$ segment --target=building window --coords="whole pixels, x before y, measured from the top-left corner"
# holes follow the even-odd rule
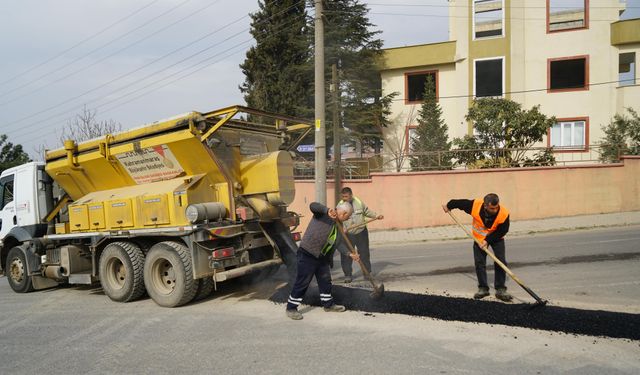
[[[417,140],[417,126],[413,125],[411,125],[406,127],[405,134],[406,143],[405,144],[405,152],[410,153],[414,152],[413,151],[414,142]]]
[[[548,60],[548,91],[561,91],[588,90],[589,83],[588,64],[588,56],[572,57]]]
[[[504,35],[503,29],[504,19],[504,0],[473,0],[473,34],[475,39],[490,37],[498,37]]]
[[[547,0],[547,33],[584,29],[588,28],[589,0]]]
[[[502,97],[504,90],[504,81],[503,72],[504,58],[483,59],[474,61],[474,95],[477,97]]]
[[[557,123],[550,128],[549,142],[549,146],[553,147],[557,150],[586,150],[588,145],[588,118],[573,118],[571,119],[559,119]]]
[[[636,68],[635,57],[635,51],[630,53],[623,53],[619,54],[619,86],[624,86],[635,85],[636,76],[635,75]]]
[[[432,77],[435,87],[435,96],[438,97],[438,71],[423,71],[419,72],[405,73],[405,90],[406,94],[405,101],[408,104],[413,104],[420,103],[424,100],[425,86],[428,77]]]

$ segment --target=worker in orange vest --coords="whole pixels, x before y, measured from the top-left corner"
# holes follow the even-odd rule
[[[460,209],[472,216],[472,234],[481,243],[483,248],[487,250],[490,245],[496,257],[506,265],[504,236],[508,233],[510,223],[508,210],[499,204],[499,196],[491,192],[482,199],[454,199],[442,206],[444,211],[448,212],[453,209]],[[474,294],[474,299],[482,299],[490,294],[487,280],[486,267],[486,252],[481,249],[474,240],[474,254],[475,266],[478,282],[478,291]],[[495,272],[494,286],[496,291],[495,297],[503,301],[508,302],[512,300],[512,296],[508,293],[505,285],[506,277],[505,271],[500,266],[494,266]]]

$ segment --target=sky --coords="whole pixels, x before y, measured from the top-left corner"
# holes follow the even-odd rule
[[[253,41],[249,33],[249,14],[258,10],[258,0],[27,0],[13,1],[5,0],[0,3],[0,134],[6,134],[12,143],[19,144],[36,160],[40,157],[36,150],[43,146],[51,149],[60,147],[61,129],[84,107],[96,111],[98,120],[114,120],[127,129],[194,110],[204,112],[237,104],[245,105],[238,86],[245,80],[239,67]],[[363,0],[370,6],[370,20],[381,33],[385,48],[446,41],[448,37],[448,0]],[[640,17],[640,0],[629,0],[623,19]],[[603,0],[590,0],[591,5]]]

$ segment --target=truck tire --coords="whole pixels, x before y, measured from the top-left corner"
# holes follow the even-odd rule
[[[144,263],[144,255],[141,249],[135,244],[128,242],[115,242],[106,246],[101,255],[99,263],[99,274],[102,287],[106,295],[112,300],[118,302],[128,302],[133,301],[141,297],[145,292],[143,271]]]
[[[34,290],[32,281],[32,277],[28,275],[27,261],[24,253],[20,247],[14,247],[9,252],[6,261],[5,274],[12,289],[17,293],[26,293]]]
[[[196,294],[193,301],[198,301],[207,298],[212,293],[214,288],[214,284],[213,280],[211,276],[208,276],[197,280],[197,289]]]
[[[149,296],[159,305],[165,307],[175,307],[183,305],[191,301],[196,295],[198,284],[193,277],[190,253],[187,247],[180,243],[169,241],[165,241],[152,246],[146,256],[144,270],[144,282]]]

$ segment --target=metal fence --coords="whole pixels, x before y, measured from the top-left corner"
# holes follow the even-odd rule
[[[368,158],[362,158],[355,160],[343,160],[340,164],[340,168],[342,179],[365,179],[369,178],[371,173],[370,162]],[[297,179],[315,179],[315,162],[312,160],[301,158],[294,159],[294,177]],[[326,174],[328,179],[333,179],[335,174],[334,164],[328,161]]]
[[[384,153],[367,158],[361,158],[341,161],[342,179],[364,179],[369,178],[371,172],[416,172],[446,170],[462,170],[496,168],[511,168],[600,164],[619,161],[623,148],[607,145],[597,144],[581,149],[561,147],[553,147],[482,149],[455,150],[396,154]],[[315,174],[314,160],[298,158],[294,162],[294,176],[298,179],[313,179]],[[334,163],[327,162],[327,178],[333,179],[334,175]]]

